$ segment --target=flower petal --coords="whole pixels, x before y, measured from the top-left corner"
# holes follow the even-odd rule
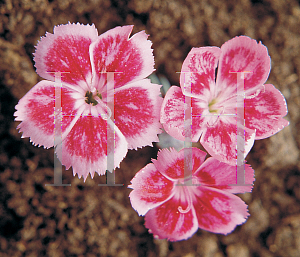
[[[81,81],[85,81],[84,85],[91,84],[91,73],[92,71],[90,61],[89,48],[90,44],[98,38],[98,32],[94,25],[70,24],[69,24],[56,26],[54,28],[54,34],[46,33],[46,37],[42,37],[36,48],[34,60],[37,73],[43,78],[54,81],[54,72],[69,72],[67,73],[62,73],[62,81],[74,85],[79,85]]]
[[[219,117],[219,118],[216,124],[212,126],[207,126],[207,130],[202,134],[200,141],[203,147],[207,150],[210,155],[223,162],[227,163],[231,165],[237,165],[237,151],[244,150],[244,158],[248,154],[252,147],[254,142],[255,130],[252,130],[245,127],[238,129],[244,131],[245,141],[245,145],[240,145],[237,148],[237,127],[236,118],[232,117]]]
[[[129,26],[117,27],[106,32],[99,36],[98,40],[91,45],[90,49],[93,72],[96,76],[95,81],[105,81],[106,79],[106,74],[100,74],[104,72],[117,72],[114,76],[114,83],[115,89],[130,82],[146,78],[149,75],[154,71],[154,57],[152,53],[151,45],[152,45],[151,41],[147,40],[148,35],[143,31],[137,33],[130,38],[129,37],[133,27],[132,25]],[[96,82],[92,84],[97,84]]]
[[[35,85],[19,102],[15,107],[17,111],[15,113],[16,121],[22,121],[17,128],[23,133],[22,137],[30,137],[30,141],[35,145],[43,146],[47,148],[54,146],[54,131],[55,117],[60,118],[61,116],[55,116],[55,82],[44,80]],[[77,113],[77,109],[75,106],[75,101],[72,96],[73,92],[65,87],[62,87],[61,92],[61,96],[62,117],[62,134],[66,131]]]
[[[127,187],[134,189],[129,195],[132,207],[141,215],[145,215],[149,210],[154,208],[158,206],[164,202],[171,197],[173,193],[174,183],[162,175],[156,168],[152,163],[150,163],[138,172],[135,176],[131,181],[131,185]]]
[[[108,125],[110,130],[114,128],[115,134],[114,144],[115,148],[114,153],[114,168],[118,167],[120,163],[127,154],[127,143],[125,138],[116,126],[112,123],[111,119],[105,120],[99,117],[95,117],[90,114],[87,116],[81,116],[66,137],[63,142],[56,147],[56,152],[58,157],[61,157],[61,162],[68,170],[71,165],[73,168],[74,177],[77,173],[79,178],[83,176],[85,181],[90,172],[93,179],[95,171],[100,175],[104,175],[107,168],[107,127]]]
[[[270,84],[265,84],[263,89],[256,97],[252,98],[245,98],[245,121],[246,127],[256,130],[256,135],[255,139],[263,139],[271,136],[278,132],[288,125],[290,125],[288,121],[282,118],[287,114],[287,107],[286,102],[283,96],[280,91]]]
[[[164,99],[161,110],[161,116],[160,120],[166,132],[178,140],[185,141],[185,130],[184,126],[185,110],[185,97],[179,87],[173,86],[167,91]],[[192,124],[191,128],[192,138],[191,138],[193,142],[197,142],[199,140],[200,136],[205,128],[202,127],[203,122],[206,118],[201,116],[204,109],[203,102],[195,98],[191,98],[192,116]]]
[[[247,210],[247,205],[238,197],[232,194],[217,189],[205,187],[198,187],[194,196],[194,202],[193,200],[194,207],[198,220],[199,228],[215,233],[228,234],[233,231],[236,226],[241,224],[245,222],[249,214]]]
[[[197,182],[204,186],[216,188],[231,193],[243,193],[252,191],[253,185],[249,186],[228,186],[236,183],[236,177],[237,171],[236,166],[229,165],[225,163],[221,162],[213,157],[209,157],[194,174],[197,178]],[[254,180],[254,171],[249,164],[245,164],[245,184],[253,184]]]
[[[169,148],[171,149],[163,149],[159,151],[157,156],[157,160],[152,160],[152,161],[157,169],[158,170],[165,176],[170,179],[175,180],[182,178],[184,178],[184,165],[185,149],[183,149],[178,152],[173,148]],[[206,156],[206,153],[197,148],[193,147],[192,150],[192,163],[193,171],[191,172],[195,172],[201,165],[204,161]]]
[[[244,85],[244,89],[247,91],[255,91],[259,86],[263,85],[269,76],[270,68],[270,63],[271,61],[267,49],[261,42],[257,43],[257,41],[246,36],[238,36],[224,43],[221,47],[222,52],[220,57],[217,78],[216,84],[217,84],[218,91],[229,96],[236,94],[237,88],[237,74],[232,72],[243,72],[248,71],[252,73],[245,74]]]
[[[153,234],[154,238],[163,239],[167,239],[170,241],[176,241],[188,239],[190,237],[198,230],[198,225],[196,215],[194,209],[192,208],[186,213],[182,213],[178,211],[178,208],[181,204],[181,202],[173,198],[159,206],[158,207],[147,212],[145,216],[145,225],[149,230],[149,232]]]
[[[128,143],[128,147],[131,148],[137,149],[137,147],[141,147],[149,145],[152,146],[152,142],[159,142],[157,135],[162,133],[160,121],[159,123],[160,110],[163,99],[159,97],[160,93],[160,85],[151,84],[149,79],[146,79],[128,84],[125,86],[120,88],[115,91],[114,103],[115,123],[125,137]]]
[[[215,87],[215,72],[218,62],[219,57],[221,53],[221,49],[218,47],[201,47],[199,48],[193,48],[189,53],[183,63],[180,76],[180,84],[184,95],[194,96],[207,101],[212,100],[208,98],[210,98],[214,95]]]

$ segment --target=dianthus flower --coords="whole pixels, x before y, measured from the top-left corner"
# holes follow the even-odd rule
[[[129,196],[133,208],[137,211],[139,215],[145,215],[145,225],[154,236],[159,239],[167,239],[171,241],[177,241],[186,239],[190,237],[200,228],[211,232],[225,234],[232,232],[235,227],[245,222],[249,214],[247,210],[247,206],[239,197],[233,194],[240,193],[251,192],[254,179],[254,171],[247,163],[245,166],[245,183],[250,184],[245,186],[233,186],[236,182],[236,167],[219,161],[213,157],[205,159],[206,153],[197,148],[192,148],[192,170],[191,174],[187,176],[184,171],[184,148],[178,152],[173,148],[160,150],[158,154],[157,159],[140,170],[131,181],[131,183],[128,187],[133,189]],[[188,184],[189,180],[193,184]]]
[[[237,154],[238,136],[244,137],[243,154],[244,158],[253,146],[254,140],[263,139],[275,134],[290,123],[283,118],[287,113],[286,102],[282,94],[272,84],[265,84],[270,71],[270,58],[265,46],[246,36],[239,36],[226,42],[220,47],[207,47],[193,48],[185,59],[181,69],[180,80],[181,88],[174,86],[167,91],[161,110],[161,123],[168,134],[184,142],[186,134],[184,124],[186,108],[190,108],[185,102],[186,96],[191,97],[191,118],[190,124],[191,142],[197,142],[200,138],[200,142],[209,154],[222,161],[236,166]],[[238,77],[244,74],[244,85],[237,84]],[[237,114],[242,108],[242,121],[238,123]]]
[[[97,30],[94,25],[70,24],[55,26],[53,34],[47,32],[37,45],[34,57],[36,71],[44,80],[36,84],[18,103],[15,114],[17,121],[22,121],[18,127],[23,133],[22,137],[29,137],[33,144],[48,148],[54,146],[58,156],[67,169],[72,165],[74,175],[83,176],[85,180],[90,172],[93,179],[95,171],[101,175],[105,174],[107,165],[107,151],[108,132],[112,131],[114,155],[114,167],[118,167],[128,150],[149,145],[158,140],[157,135],[160,131],[159,114],[162,100],[159,96],[160,92],[160,86],[152,83],[146,77],[154,71],[154,59],[151,47],[152,43],[147,39],[148,35],[142,31],[128,38],[134,26],[116,27],[99,36]],[[55,71],[61,74],[61,113],[55,113]],[[61,118],[62,143],[54,145],[54,118]],[[113,83],[109,82],[108,73],[113,73]],[[113,109],[113,118],[110,117]]]

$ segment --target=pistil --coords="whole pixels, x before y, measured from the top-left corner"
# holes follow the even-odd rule
[[[179,212],[184,214],[189,212],[191,210],[192,202],[191,198],[190,193],[186,188],[181,188],[185,191],[186,189],[186,192],[183,193],[186,195],[188,205],[185,210],[184,208],[183,210],[182,206],[178,206],[178,210]]]

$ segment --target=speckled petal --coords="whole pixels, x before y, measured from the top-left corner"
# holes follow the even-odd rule
[[[152,163],[150,163],[140,170],[131,181],[131,185],[128,186],[129,188],[134,189],[129,195],[132,207],[141,215],[145,215],[149,210],[154,208],[160,205],[173,195],[174,183],[162,175],[156,168]]]
[[[240,193],[251,192],[253,187],[254,177],[254,171],[249,164],[245,164],[245,172],[244,176],[245,180],[245,184],[249,184],[252,186],[229,186],[236,184],[237,168],[234,166],[221,162],[213,157],[207,159],[195,173],[194,176],[197,177],[197,182],[203,186],[216,188],[231,193]]]
[[[248,129],[247,127],[240,127],[241,126],[239,123],[239,130],[244,131],[245,143],[246,144],[237,146],[238,142],[237,135],[238,134],[237,127],[236,118],[233,117],[227,118],[220,117],[216,124],[212,126],[208,126],[206,130],[201,137],[200,142],[210,155],[223,162],[225,162],[231,165],[237,165],[237,151],[243,151],[244,159],[251,149],[253,145],[255,136],[255,130]]]
[[[153,234],[154,238],[163,239],[167,239],[170,241],[178,241],[187,239],[191,237],[198,229],[198,224],[194,208],[192,208],[186,213],[182,213],[178,211],[178,207],[183,204],[175,198],[171,198],[170,200],[164,203],[158,207],[149,211],[145,216],[145,225],[149,230],[149,232]]]
[[[54,28],[54,34],[46,33],[46,36],[41,38],[36,47],[36,51],[34,55],[35,66],[38,74],[43,78],[54,81],[55,77],[54,72],[62,72],[62,81],[74,85],[81,87],[86,87],[91,84],[92,72],[89,49],[90,44],[98,38],[98,32],[94,25],[73,24],[69,23],[68,24],[56,26]]]
[[[212,188],[204,187],[199,187],[196,191],[195,197],[193,201],[194,206],[197,217],[199,228],[206,230],[210,232],[224,234],[228,234],[233,231],[236,226],[244,223],[249,215],[246,204],[238,197],[234,195],[227,192]]]
[[[106,32],[99,36],[98,40],[92,44],[90,48],[93,73],[94,75],[93,80],[94,80],[93,84],[98,84],[97,81],[99,81],[101,85],[105,86],[106,75],[102,72],[116,72],[114,75],[114,87],[117,88],[126,85],[127,83],[143,79],[150,75],[154,70],[154,58],[151,47],[151,41],[147,40],[148,36],[144,31],[139,32],[135,34],[130,38],[129,37],[132,31],[133,27],[132,25],[129,26],[117,27]]]
[[[183,149],[178,152],[173,148],[169,148],[171,149],[163,149],[159,151],[157,156],[157,160],[152,160],[152,161],[158,170],[164,175],[170,179],[175,180],[182,178],[184,178],[185,174],[184,173],[184,166],[185,150]],[[192,172],[195,172],[201,165],[204,161],[206,156],[206,153],[197,148],[193,147],[191,150],[192,156],[191,160],[193,169]]]
[[[164,98],[161,110],[160,120],[166,132],[178,140],[185,141],[185,129],[184,125],[185,113],[185,108],[189,108],[185,103],[185,98],[180,87],[172,86],[167,92]],[[192,117],[191,128],[192,142],[197,142],[205,129],[206,125],[204,122],[205,118],[202,115],[204,110],[205,102],[203,106],[203,101],[195,98],[191,98]]]
[[[79,117],[76,123],[60,145],[57,146],[56,151],[57,154],[61,159],[62,164],[65,165],[67,169],[72,166],[74,175],[78,174],[79,179],[82,175],[85,181],[90,172],[92,179],[96,171],[100,175],[104,175],[107,168],[107,126],[115,131],[115,139],[109,140],[109,142],[114,142],[114,168],[118,167],[120,163],[127,154],[127,143],[125,138],[115,125],[114,125],[110,119],[106,120],[99,117],[95,117],[90,114],[88,115]]]
[[[272,85],[267,83],[264,87],[256,97],[245,99],[245,121],[246,127],[256,130],[256,135],[255,139],[263,139],[271,136],[283,129],[285,127],[289,125],[288,121],[282,118],[287,114],[287,107],[285,99],[281,92]]]
[[[192,96],[209,101],[209,98],[214,96],[215,92],[215,74],[221,50],[219,47],[202,47],[198,48],[193,48],[189,53],[183,63],[181,70],[180,79],[180,83],[182,90],[183,94],[187,95],[187,91],[190,96]]]
[[[268,50],[261,42],[257,43],[257,41],[246,36],[239,36],[225,42],[221,47],[221,57],[220,55],[218,70],[216,83],[218,92],[224,95],[230,96],[237,93],[237,74],[232,72],[251,72],[246,74],[245,73],[244,86],[245,91],[253,92],[265,83],[269,75],[271,64],[270,56],[268,54]]]
[[[148,146],[152,146],[152,142],[159,142],[157,135],[162,133],[160,121],[159,123],[161,105],[163,100],[160,96],[160,85],[152,84],[149,79],[144,79],[126,85],[126,86],[119,88],[115,91],[114,101],[115,119],[115,123],[127,140],[129,148],[137,149],[139,147]]]
[[[14,115],[16,121],[22,121],[17,128],[23,133],[22,137],[30,137],[30,141],[35,145],[43,146],[47,148],[54,146],[54,130],[55,118],[61,118],[62,132],[63,133],[67,130],[77,114],[78,108],[75,100],[72,96],[73,92],[66,87],[62,87],[61,92],[61,99],[62,113],[59,115],[55,113],[55,82],[47,81],[41,81],[32,88],[19,102],[16,106],[16,111]]]

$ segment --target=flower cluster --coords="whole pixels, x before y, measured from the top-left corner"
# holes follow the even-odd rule
[[[145,215],[145,225],[154,236],[161,239],[165,238],[171,241],[176,241],[189,238],[200,228],[214,233],[229,234],[236,226],[245,222],[248,216],[247,205],[234,194],[238,193],[251,192],[254,177],[254,173],[250,166],[245,163],[244,159],[253,145],[254,140],[266,138],[276,133],[290,123],[283,118],[287,113],[287,107],[283,95],[272,84],[265,84],[270,71],[270,58],[265,46],[246,36],[239,36],[228,41],[220,47],[207,47],[193,48],[188,55],[183,63],[180,76],[180,87],[173,86],[166,92],[161,111],[161,123],[168,134],[184,142],[187,138],[196,143],[199,139],[202,145],[212,157],[205,160],[205,153],[196,148],[190,151],[186,148],[178,152],[173,149],[160,151],[156,160],[139,171],[128,186],[134,190],[130,194],[130,200],[133,208],[141,215]],[[241,168],[244,172],[244,181],[243,185],[237,184],[238,172]],[[185,161],[190,163],[190,172],[185,174]],[[238,83],[240,74],[244,75],[242,83]],[[189,185],[185,181],[193,181]],[[242,156],[241,160],[237,159]]]
[[[180,87],[172,86],[167,92],[163,100],[160,96],[160,86],[152,83],[147,78],[154,70],[154,59],[148,35],[143,31],[129,37],[134,26],[116,27],[99,36],[95,25],[68,24],[56,26],[53,34],[47,33],[38,43],[34,57],[36,71],[44,79],[35,85],[17,104],[15,115],[17,121],[21,121],[18,127],[23,133],[22,137],[29,137],[32,143],[47,148],[54,146],[59,159],[67,169],[72,166],[74,175],[83,176],[84,180],[91,174],[92,179],[96,171],[100,176],[106,173],[110,154],[114,155],[112,167],[117,168],[129,149],[136,149],[157,142],[163,127],[170,136],[182,141],[189,139],[194,142],[199,141],[212,157],[206,159],[206,153],[194,147],[187,148],[177,151],[173,148],[160,150],[156,159],[138,172],[131,182],[130,200],[133,208],[141,215],[145,215],[145,225],[155,237],[175,241],[190,238],[199,228],[215,233],[229,234],[237,225],[244,223],[249,215],[246,204],[234,194],[247,192],[251,192],[254,180],[254,171],[244,160],[255,140],[266,138],[276,133],[288,125],[288,121],[282,118],[288,113],[284,96],[272,84],[265,84],[270,71],[270,58],[265,46],[246,36],[235,37],[225,43],[220,47],[207,47],[193,48],[183,63],[180,78]],[[236,186],[238,165],[244,169],[244,184]],[[61,134],[58,141],[55,125],[61,124]],[[61,109],[57,109],[58,98]]]

